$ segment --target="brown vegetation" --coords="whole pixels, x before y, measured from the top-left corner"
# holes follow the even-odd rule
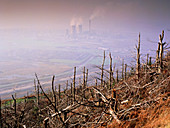
[[[156,61],[154,64],[149,63],[147,54],[147,62],[143,66],[140,62],[140,34],[137,50],[137,55],[136,74],[127,72],[127,64],[122,63],[122,79],[118,79],[118,70],[116,80],[114,79],[113,75],[115,68],[112,64],[112,58],[110,53],[110,70],[104,69],[105,55],[105,51],[102,66],[98,68],[101,70],[100,78],[96,78],[95,86],[87,87],[88,77],[88,69],[83,71],[83,80],[79,79],[79,86],[75,87],[76,81],[76,66],[74,69],[74,75],[73,80],[70,84],[71,88],[68,90],[68,80],[67,82],[65,91],[61,91],[59,84],[57,91],[54,84],[55,76],[52,77],[51,92],[45,93],[36,73],[35,88],[35,96],[25,97],[21,103],[16,103],[16,98],[12,95],[14,103],[6,106],[3,100],[3,104],[0,108],[1,127],[6,128],[6,127],[13,128],[26,128],[30,127],[34,128],[38,128],[42,127],[47,128],[55,128],[64,127],[68,128],[75,127],[99,127],[118,128],[116,127],[125,128],[135,128],[142,127],[146,128],[159,127],[170,127],[170,98],[169,100],[170,92],[170,78],[169,74],[170,68],[170,55],[169,51],[163,59],[163,51],[159,52],[160,50],[158,46]],[[162,43],[164,31],[160,37],[161,50],[166,49]],[[97,79],[101,81],[101,83],[97,83]],[[108,79],[103,79],[106,75]],[[29,98],[33,98],[30,101]]]

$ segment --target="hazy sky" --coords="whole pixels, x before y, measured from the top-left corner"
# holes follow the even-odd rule
[[[70,24],[78,24],[82,23],[87,29],[88,21],[91,17],[92,21],[93,27],[95,29],[109,30],[108,31],[114,30],[125,29],[129,30],[132,28],[137,30],[142,28],[153,29],[161,28],[162,29],[170,29],[170,0],[0,0],[0,28],[49,28],[64,29],[68,28]]]

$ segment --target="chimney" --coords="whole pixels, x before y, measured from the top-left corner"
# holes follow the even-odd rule
[[[80,25],[82,24],[78,25],[78,33],[81,34],[82,32],[82,25]]]
[[[76,35],[76,27],[77,26],[73,25],[71,27],[71,33],[72,35]]]

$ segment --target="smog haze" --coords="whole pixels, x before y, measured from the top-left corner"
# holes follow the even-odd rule
[[[157,43],[159,40],[159,35],[163,29],[165,32],[164,40],[168,43],[170,42],[169,37],[170,33],[170,0],[0,0],[0,82],[0,95],[5,97],[4,95],[17,92],[18,94],[24,90],[33,90],[33,82],[35,71],[41,80],[45,85],[49,84],[52,75],[56,75],[56,82],[64,82],[71,77],[73,68],[75,65],[77,68],[77,73],[80,77],[84,66],[89,69],[89,80],[97,70],[93,67],[100,66],[102,63],[103,51],[106,51],[106,69],[109,63],[108,56],[110,51],[113,58],[113,63],[116,63],[116,68],[120,68],[122,60],[126,63],[134,64],[133,58],[135,58],[134,48],[137,43],[139,32],[141,35],[141,56],[142,60],[145,60],[147,52],[150,56],[154,57],[156,53]]]

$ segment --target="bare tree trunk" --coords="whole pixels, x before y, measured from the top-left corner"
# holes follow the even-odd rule
[[[14,101],[14,107],[15,117],[16,115],[16,100],[12,94],[12,97]]]
[[[149,57],[149,66],[153,65],[152,64],[152,57]]]
[[[122,81],[124,78],[124,59],[122,59]]]
[[[162,31],[162,35],[159,36],[160,49],[160,53],[159,64],[159,68],[158,72],[161,73],[163,68],[163,64],[162,59],[163,59],[164,45],[167,43],[164,42],[163,44],[164,32],[165,31]]]
[[[73,91],[74,103],[75,101],[75,94],[76,90],[75,85],[76,73],[76,67],[74,67],[74,72],[73,85]]]
[[[86,86],[85,83],[86,85],[85,74],[85,68],[84,66],[83,73],[83,95],[85,98],[85,90]]]
[[[67,79],[66,86],[66,90],[68,90],[68,81]]]
[[[37,79],[38,84],[37,85],[37,105],[39,105],[39,100],[40,96],[39,95],[40,83],[38,79],[38,77],[36,73],[35,74],[35,75]]]
[[[102,70],[101,75],[101,88],[103,85],[103,79],[104,69],[105,57],[105,50],[104,52],[103,61],[101,69]]]
[[[58,92],[59,102],[61,98],[61,94],[60,90],[61,92],[60,87],[60,83],[58,86]]]
[[[125,68],[124,73],[124,78],[126,81],[127,77],[127,64],[125,64],[125,66],[124,70]]]
[[[37,107],[39,104],[39,84],[37,84]]]
[[[88,68],[86,71],[86,86],[87,88],[88,76]]]
[[[112,80],[113,75],[112,66],[112,60],[111,53],[109,53],[110,59],[110,76],[109,81],[110,79],[109,86],[110,84],[110,89],[112,88],[112,84],[113,80],[112,82],[113,78]]]
[[[97,79],[95,79],[95,85],[97,88]]]
[[[35,97],[36,95],[36,89],[37,91],[36,84],[36,80],[34,78],[34,85]]]
[[[17,115],[16,104],[16,100],[14,96],[12,94],[12,97],[14,101],[14,106],[15,118],[15,124],[14,128],[17,128]]]
[[[37,89],[36,80],[34,78],[34,85],[35,97],[35,101],[37,104],[38,107],[38,102]]]
[[[64,114],[64,118],[63,121],[65,122],[67,119],[67,112],[62,113]],[[68,123],[66,123],[65,126],[65,128],[68,128]]]
[[[147,75],[147,71],[148,67],[147,67],[149,64],[149,54],[147,54],[146,61],[145,70],[145,74],[147,77],[146,73]]]
[[[48,122],[48,120],[44,120],[44,128],[47,128]]]
[[[158,48],[156,52],[156,63],[155,61],[156,65],[156,67],[158,71],[159,64],[159,60],[160,48],[160,42],[158,42]]]
[[[137,58],[136,62],[137,60],[136,69],[136,74],[138,81],[140,76],[140,75],[139,71],[140,73],[140,33],[139,33],[138,46],[138,48],[136,45],[137,51]]]
[[[70,93],[71,97],[71,105],[72,103],[72,95],[73,91],[72,93],[73,89],[72,84],[71,82],[71,95]]]
[[[52,81],[52,90],[53,96],[53,100],[55,107],[56,108],[57,106],[56,97],[56,93],[54,89],[54,82],[55,76],[53,76]],[[55,110],[56,113],[56,109],[55,108]]]
[[[149,58],[149,54],[147,54],[146,63],[147,66],[149,62],[148,63]]]
[[[115,103],[113,105],[115,106],[112,106],[112,107],[116,113],[118,110],[118,106],[117,102],[119,101],[117,101],[116,90],[114,88],[112,91],[112,98],[116,99],[115,100]]]

